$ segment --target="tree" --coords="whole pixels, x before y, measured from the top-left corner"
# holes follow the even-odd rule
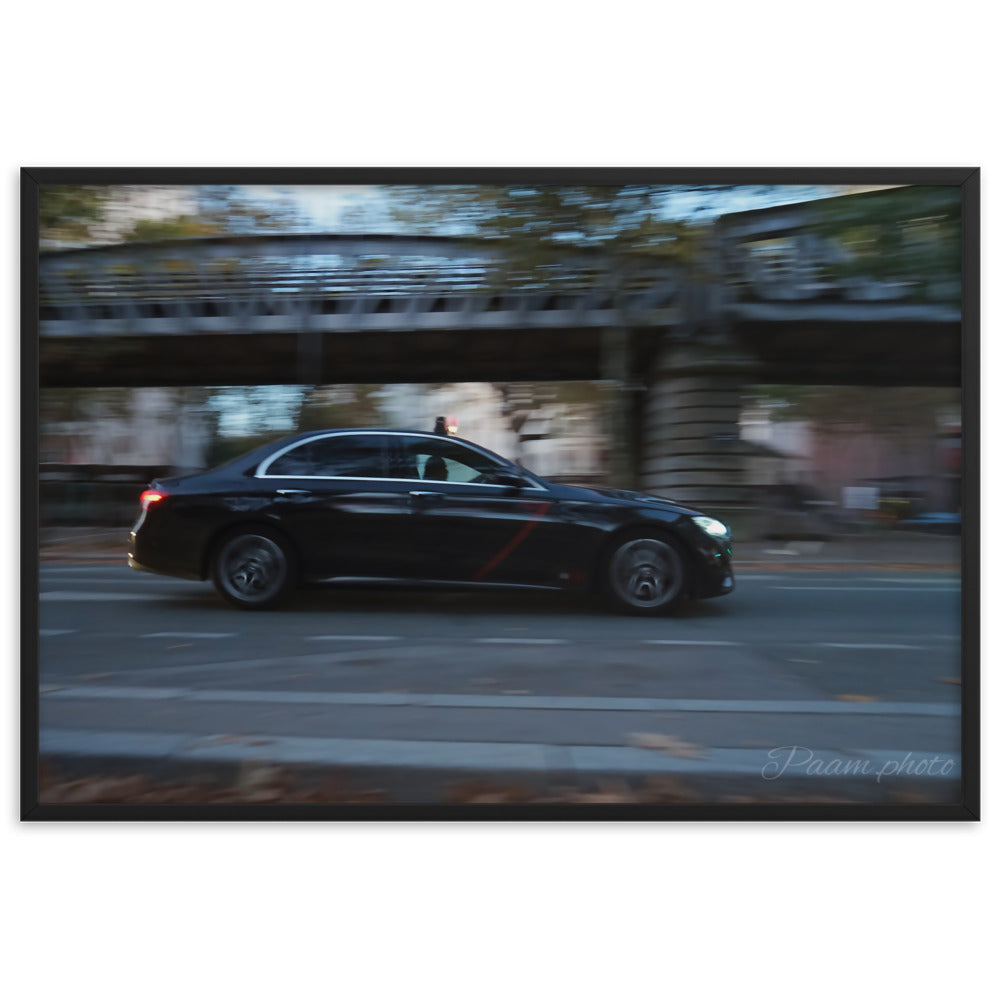
[[[39,233],[41,244],[70,243],[76,244],[89,242],[92,237],[94,227],[102,221],[113,189],[103,185],[40,185],[39,190]]]
[[[957,410],[961,403],[961,389],[955,388],[914,387],[759,385],[751,393],[761,404],[769,406],[776,420],[804,420],[815,424],[818,429],[842,430],[848,433],[859,431],[896,432],[911,430],[924,433],[935,431],[940,414]]]
[[[193,213],[163,218],[140,218],[120,238],[125,242],[221,235],[249,235],[264,232],[290,232],[302,224],[301,216],[291,199],[272,199],[265,203],[249,196],[241,188],[231,185],[197,187],[197,210]]]
[[[330,427],[368,427],[378,425],[381,421],[381,413],[378,403],[378,394],[383,388],[379,385],[357,384],[331,387],[315,387],[305,393],[298,418],[298,431],[323,429]]]
[[[516,186],[477,185],[399,186],[388,188],[385,194],[395,219],[412,231],[464,236],[497,241],[517,269],[531,271],[575,252],[600,249],[604,256],[687,258],[703,227],[689,220],[669,216],[668,199],[682,188],[645,185],[554,185]]]
[[[958,301],[961,297],[961,189],[957,186],[911,186],[816,202],[814,213],[816,231],[821,235],[837,241],[847,252],[841,260],[830,267],[834,277],[908,281],[914,285],[914,296]]]
[[[305,224],[291,198],[255,199],[237,185],[195,186],[189,188],[194,197],[193,211],[170,216],[159,215],[140,205],[133,207],[128,203],[136,191],[155,189],[131,185],[41,185],[39,191],[40,238],[43,246],[100,244],[220,235],[245,235],[262,232],[291,231]],[[113,217],[126,205],[136,215],[120,226]]]

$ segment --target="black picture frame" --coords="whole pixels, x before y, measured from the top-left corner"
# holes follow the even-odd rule
[[[980,171],[975,168],[640,168],[236,168],[24,168],[21,173],[21,797],[20,818],[33,821],[74,820],[508,820],[698,820],[866,820],[977,820],[980,815],[980,413]],[[392,184],[786,184],[957,185],[962,192],[962,465],[961,795],[955,803],[841,803],[544,804],[240,804],[226,805],[60,804],[39,802],[38,772],[39,708],[39,564],[38,443],[39,421],[39,186],[51,184],[291,185]]]

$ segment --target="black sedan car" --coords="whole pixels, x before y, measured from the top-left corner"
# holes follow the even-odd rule
[[[210,472],[153,481],[141,496],[141,513],[130,535],[129,564],[136,569],[199,580],[211,578],[221,597],[238,608],[261,609],[276,605],[300,582],[380,580],[556,589],[602,589],[621,609],[640,614],[659,614],[684,599],[720,596],[733,589],[729,530],[722,522],[661,498],[623,490],[591,489],[551,483],[467,440],[416,431],[354,429],[305,432],[262,447]]]

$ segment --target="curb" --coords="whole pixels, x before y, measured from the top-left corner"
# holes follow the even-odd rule
[[[120,554],[73,553],[41,552],[39,556],[39,561],[62,561],[85,562],[105,561],[110,562],[121,562],[127,565],[127,557],[124,553]]]
[[[357,789],[376,790],[396,803],[437,803],[446,801],[450,789],[472,781],[502,787],[518,786],[540,797],[569,789],[587,793],[610,783],[638,788],[663,779],[694,801],[715,802],[731,800],[778,801],[819,796],[855,802],[923,801],[929,803],[959,803],[961,794],[961,768],[950,754],[900,750],[808,751],[827,770],[810,774],[801,769],[776,773],[780,765],[764,750],[708,749],[703,758],[670,756],[654,750],[625,747],[284,737],[221,736],[58,729],[42,732],[39,757],[71,775],[142,773],[159,779],[206,778],[225,783],[239,782],[255,771],[277,768],[305,783],[335,774]],[[947,775],[932,772],[943,761],[952,761]],[[765,767],[773,779],[762,777]]]

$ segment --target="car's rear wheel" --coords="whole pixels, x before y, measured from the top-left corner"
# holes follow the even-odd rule
[[[677,604],[685,595],[686,569],[684,557],[676,545],[661,536],[634,535],[619,541],[609,554],[605,567],[605,590],[619,608],[634,614],[654,615],[662,613]]]
[[[262,528],[249,528],[235,530],[223,538],[216,548],[212,563],[212,580],[220,596],[229,603],[241,609],[259,610],[276,606],[287,594],[294,582],[293,560],[286,543],[276,535]]]

